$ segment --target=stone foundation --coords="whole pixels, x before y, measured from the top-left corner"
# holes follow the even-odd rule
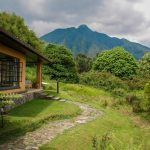
[[[36,98],[42,98],[43,92],[43,90],[39,89],[37,90],[36,88],[35,90],[31,90],[25,93],[22,93],[23,96],[21,98],[15,99],[13,100],[15,104],[11,105],[9,105],[6,107],[6,111],[7,111],[13,108],[23,104]]]

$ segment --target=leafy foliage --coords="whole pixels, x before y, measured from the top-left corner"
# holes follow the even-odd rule
[[[125,80],[125,82],[129,87],[130,90],[143,90],[144,89],[144,85],[146,84],[148,79],[142,77],[138,75],[135,76],[131,79]]]
[[[85,72],[89,71],[92,67],[92,59],[91,58],[86,56],[87,55],[82,54],[78,54],[76,57],[76,60],[75,58],[77,67],[79,73]]]
[[[46,47],[45,52],[45,53],[50,60],[51,62],[51,64],[47,66],[45,66],[44,71],[47,75],[50,75],[52,79],[59,80],[67,82],[78,82],[78,77],[76,68],[75,63],[73,59],[73,57],[71,53],[68,49],[63,46],[51,44],[50,44]]]
[[[81,74],[80,79],[81,84],[89,85],[95,87],[101,88],[109,91],[113,91],[115,88],[115,90],[118,89],[126,89],[124,90],[128,89],[128,87],[122,80],[117,77],[116,77],[109,73],[104,72],[100,72],[92,71],[91,72],[83,73]]]
[[[29,80],[33,83],[31,84],[35,84],[36,80],[36,66],[32,67],[28,67],[30,66],[26,67],[26,80]],[[43,77],[43,76],[42,75],[42,77]]]
[[[121,78],[130,78],[134,76],[137,72],[137,66],[136,61],[133,56],[122,48],[120,47],[116,47],[110,50],[107,50],[100,53],[99,54],[96,60],[93,65],[93,68],[94,70],[103,71],[109,72]]]
[[[150,76],[150,52],[149,52],[145,53],[145,54],[141,59],[139,62],[139,73],[142,77],[147,78],[149,78]]]
[[[15,35],[16,35],[16,37],[28,44],[30,45],[41,52],[44,47],[44,42],[41,41],[32,30],[29,29],[27,25],[25,25],[24,19],[22,17],[18,16],[14,13],[1,12],[0,15],[0,27],[1,27],[6,30]]]

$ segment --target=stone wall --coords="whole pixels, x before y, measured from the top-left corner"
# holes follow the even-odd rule
[[[7,105],[6,110],[7,111],[15,107],[23,104],[36,98],[42,98],[43,92],[42,90],[38,91],[32,91],[21,94],[24,95],[20,98],[12,100],[14,101],[14,104],[12,105]]]

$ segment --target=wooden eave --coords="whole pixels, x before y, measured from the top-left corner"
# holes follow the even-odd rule
[[[1,28],[0,29],[0,43],[1,43],[8,46],[9,47],[26,55],[27,61],[28,62],[38,62],[40,61],[44,63],[50,63],[50,60],[44,56],[35,49],[28,44],[27,44],[19,39],[15,36],[7,31]]]

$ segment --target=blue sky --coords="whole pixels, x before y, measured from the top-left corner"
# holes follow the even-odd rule
[[[73,26],[77,27],[81,24],[87,24],[91,29],[96,31],[105,33],[111,36],[116,36],[120,38],[126,38],[132,41],[139,42],[146,45],[150,46],[150,10],[149,8],[150,4],[150,0],[0,0],[0,11],[5,11],[14,12],[18,15],[22,16],[25,20],[29,27],[36,32],[38,36],[40,36],[57,28],[64,28]]]

